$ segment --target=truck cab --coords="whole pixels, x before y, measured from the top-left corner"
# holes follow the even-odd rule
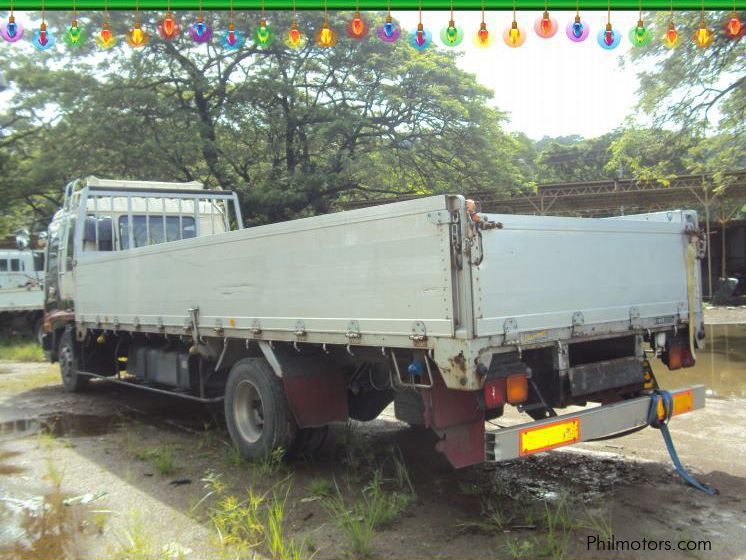
[[[41,335],[43,299],[42,291],[44,268],[44,257],[43,252],[24,247],[24,249],[0,249],[0,328],[11,333],[31,333],[40,339]]]
[[[43,340],[44,350],[52,360],[57,360],[57,348],[63,327],[75,318],[75,266],[77,258],[83,253],[100,255],[226,232],[242,223],[235,195],[221,190],[206,190],[203,184],[196,181],[184,183],[100,179],[95,176],[73,181],[66,186],[62,208],[56,212],[49,226],[47,236],[44,305],[46,334]],[[106,286],[102,285],[102,297],[106,297]],[[228,208],[228,203],[233,203],[233,215]]]

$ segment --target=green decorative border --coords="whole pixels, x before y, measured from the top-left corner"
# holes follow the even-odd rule
[[[542,11],[545,6],[544,0],[516,0],[516,9],[523,11]],[[632,10],[637,11],[640,6],[639,0],[611,0],[612,11]],[[478,10],[482,8],[482,0],[453,0],[454,9],[459,11]],[[704,0],[704,9],[709,10],[733,10],[733,0]],[[484,0],[485,10],[513,10],[513,0]],[[424,10],[448,10],[451,5],[451,0],[422,0],[421,5]],[[327,0],[328,10],[354,10],[357,4],[355,0]],[[387,0],[360,0],[359,5],[361,10],[374,11],[387,9]],[[103,10],[103,0],[76,0],[76,8],[81,11]],[[420,6],[418,0],[391,0],[391,10],[417,10]],[[230,0],[202,0],[202,10],[229,10]],[[698,0],[675,0],[673,4],[674,10],[698,10],[702,8],[702,2]],[[170,0],[171,10],[196,10],[199,4],[198,0]],[[599,10],[607,10],[607,0],[581,0],[580,11]],[[15,10],[41,10],[41,0],[14,0],[13,5]],[[72,10],[73,0],[45,0],[45,9],[50,10]],[[576,0],[549,0],[549,6],[552,11],[575,10]],[[234,0],[234,10],[259,10],[262,4],[262,0]],[[292,0],[265,0],[265,10],[292,10]],[[323,10],[324,0],[296,0],[297,10]],[[668,11],[670,7],[670,0],[644,0],[643,5],[644,10],[659,10]],[[108,7],[112,10],[135,10],[136,0],[109,0]],[[166,0],[139,0],[140,10],[166,10]],[[5,0],[0,3],[0,9],[9,9],[9,0]]]

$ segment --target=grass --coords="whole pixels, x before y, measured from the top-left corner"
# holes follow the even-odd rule
[[[269,557],[275,560],[299,560],[305,557],[304,551],[305,545],[287,537],[285,533],[285,520],[287,504],[291,486],[276,486],[271,491],[261,495],[256,493],[252,487],[248,487],[245,499],[240,500],[235,496],[226,493],[226,488],[219,475],[209,471],[203,479],[208,493],[193,509],[199,506],[207,497],[214,496],[216,500],[209,513],[210,519],[216,529],[221,545],[233,555],[244,557],[262,547]]]
[[[412,502],[414,497],[412,494],[400,492],[388,492],[383,489],[380,472],[376,472],[372,481],[362,492],[359,499],[350,504],[346,502],[338,486],[335,484],[336,494],[324,502],[325,507],[346,535],[349,541],[351,551],[358,556],[367,558],[373,556],[372,541],[376,529],[393,523]]]
[[[314,497],[321,498],[327,498],[333,496],[335,491],[335,485],[330,479],[320,478],[315,478],[310,482],[309,489],[310,494]]]
[[[39,371],[29,371],[22,374],[10,376],[0,374],[0,392],[9,393],[18,393],[40,387],[61,383],[58,365],[51,365],[47,368]]]
[[[159,473],[164,476],[172,473],[176,470],[175,453],[175,446],[170,444],[165,444],[136,455],[140,460],[149,460]]]
[[[165,476],[174,472],[177,468],[175,456],[176,446],[172,444],[164,444],[154,448],[143,448],[138,446],[138,439],[125,426],[124,431],[124,443],[126,451],[141,461],[149,461],[160,474]]]
[[[130,524],[117,536],[118,544],[116,549],[109,554],[110,560],[183,560],[191,551],[182,547],[176,543],[169,543],[160,548],[155,545],[145,529],[140,512],[134,512]]]
[[[41,347],[37,341],[33,339],[18,337],[6,338],[8,337],[0,337],[0,360],[5,360],[17,362],[42,362],[46,361],[44,354]]]

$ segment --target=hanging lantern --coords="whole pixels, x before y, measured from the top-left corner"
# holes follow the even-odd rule
[[[699,48],[707,48],[713,43],[714,37],[713,33],[706,26],[704,19],[701,19],[700,25],[698,29],[694,31],[693,38],[695,45]]]
[[[575,16],[574,21],[568,24],[566,30],[566,34],[569,39],[574,42],[581,42],[586,40],[589,34],[590,28],[588,24],[581,21],[579,14]]]
[[[415,30],[411,31],[409,37],[409,42],[410,46],[419,51],[423,51],[431,45],[432,41],[432,35],[429,30],[424,29],[424,25],[420,22]]]
[[[116,36],[110,31],[109,25],[107,21],[105,21],[100,32],[94,36],[94,40],[99,48],[103,50],[108,50],[115,46],[117,41]]]
[[[347,26],[347,33],[348,37],[354,40],[359,40],[365,37],[370,29],[358,10],[354,14],[353,18]]]
[[[145,46],[150,41],[150,35],[144,30],[142,28],[139,22],[140,21],[136,21],[133,27],[129,31],[126,37],[126,41],[131,47],[138,48]]]
[[[492,36],[487,29],[486,23],[483,20],[480,24],[480,27],[474,37],[474,43],[476,47],[482,48],[486,48],[492,45],[493,41],[493,37]]]
[[[78,26],[78,23],[76,19],[73,19],[70,26],[67,30],[63,38],[67,45],[74,48],[77,47],[84,42],[86,35],[84,29]]]
[[[23,28],[21,24],[16,21],[12,11],[7,22],[0,24],[0,35],[6,42],[16,42],[22,38],[23,34]]]
[[[228,29],[223,36],[221,40],[222,46],[227,50],[236,50],[241,48],[245,43],[245,38],[243,34],[235,30],[235,25],[231,22],[228,27]]]
[[[662,39],[664,44],[668,49],[673,48],[677,46],[679,42],[679,35],[675,27],[673,20],[671,20],[668,25],[667,30]]]
[[[630,30],[629,39],[633,46],[640,47],[649,44],[652,39],[652,34],[644,24],[644,23],[641,17],[637,23],[636,27]]]
[[[517,48],[524,44],[526,37],[525,31],[519,27],[517,21],[514,19],[511,24],[512,25],[503,32],[503,39],[505,44],[512,48]]]
[[[55,39],[52,33],[48,31],[46,23],[43,20],[38,30],[34,31],[32,39],[32,45],[38,50],[45,51],[51,48],[55,43]]]
[[[303,34],[299,29],[295,20],[294,20],[289,30],[286,38],[285,43],[289,48],[296,49],[300,48],[306,44],[306,38]]]
[[[723,26],[725,33],[726,37],[736,40],[742,37],[746,32],[746,28],[741,21],[739,17],[737,12],[734,10],[730,18]]]
[[[442,28],[440,35],[441,40],[445,46],[452,47],[459,45],[462,41],[464,36],[463,29],[455,25],[455,21],[451,19],[448,25]]]
[[[194,43],[201,44],[209,42],[211,40],[213,32],[212,28],[205,22],[203,17],[199,15],[197,20],[188,28],[189,35]]]
[[[393,22],[391,15],[389,11],[383,24],[378,28],[377,33],[378,38],[383,41],[389,43],[395,42],[399,39],[401,32],[399,27]]]
[[[335,45],[337,41],[337,35],[335,31],[329,27],[329,23],[325,20],[321,28],[316,32],[315,36],[315,40],[317,45],[323,48],[331,47]]]
[[[157,27],[157,31],[160,37],[165,41],[171,41],[178,37],[180,33],[180,27],[173,16],[172,12],[169,9],[161,21],[158,22]]]
[[[556,33],[558,29],[558,25],[556,19],[550,16],[546,9],[543,13],[542,17],[537,19],[534,26],[534,30],[539,37],[546,39],[553,37]]]
[[[613,50],[620,44],[621,38],[621,34],[614,30],[610,22],[606,24],[605,29],[599,31],[597,38],[599,45],[606,50]]]
[[[275,37],[274,29],[268,25],[265,18],[261,16],[259,25],[255,31],[253,37],[255,45],[259,47],[265,48],[271,45]]]

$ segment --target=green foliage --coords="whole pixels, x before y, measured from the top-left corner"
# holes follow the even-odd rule
[[[383,490],[381,475],[378,471],[374,475],[373,479],[361,492],[360,498],[349,504],[345,499],[337,485],[336,494],[323,503],[329,513],[348,537],[351,549],[357,555],[363,557],[369,557],[373,555],[372,542],[376,529],[393,523],[412,502],[415,496],[408,493]]]
[[[631,64],[653,63],[652,68],[640,73],[640,95],[639,110],[652,117],[657,125],[678,125],[691,129],[695,135],[701,134],[708,118],[722,117],[717,127],[720,132],[744,134],[743,125],[746,108],[746,60],[743,41],[729,40],[720,29],[715,30],[713,45],[706,49],[698,49],[690,38],[700,23],[700,12],[676,12],[675,21],[681,42],[675,49],[667,49],[661,41],[655,41],[644,49],[632,49],[627,62]],[[646,18],[658,29],[665,29],[670,17],[667,12],[648,14]],[[706,22],[712,29],[719,26],[729,16],[729,12],[708,12]]]
[[[102,58],[90,41],[75,52],[54,52],[42,58],[33,51],[1,51],[0,62],[15,93],[0,117],[1,166],[13,172],[0,174],[0,187],[7,195],[0,203],[0,210],[21,208],[5,229],[25,220],[31,208],[37,226],[45,225],[60,200],[63,184],[72,178],[88,175],[157,180],[197,180],[239,192],[245,217],[253,224],[330,211],[340,200],[403,193],[512,189],[523,179],[512,159],[518,144],[501,130],[506,116],[488,105],[492,93],[455,65],[458,55],[440,48],[417,54],[402,41],[392,45],[379,41],[341,42],[334,49],[322,50],[310,43],[300,50],[289,50],[278,40],[268,49],[249,47],[230,53],[216,45],[198,47],[185,40],[176,44],[156,41],[141,51],[119,46]],[[299,15],[301,26],[316,27],[322,16],[310,13]],[[112,28],[126,28],[129,14],[112,13]],[[290,26],[289,15],[277,12],[272,23],[279,28]],[[50,13],[49,25],[66,25],[66,15]],[[213,24],[218,29],[227,25],[225,14],[215,14]],[[143,24],[153,28],[157,14],[143,14]],[[340,28],[347,14],[340,13],[331,18]],[[194,15],[180,13],[185,22]],[[258,20],[259,14],[248,14],[249,19]]]
[[[36,340],[13,337],[0,337],[0,360],[6,360],[18,362],[46,362],[42,348]]]

